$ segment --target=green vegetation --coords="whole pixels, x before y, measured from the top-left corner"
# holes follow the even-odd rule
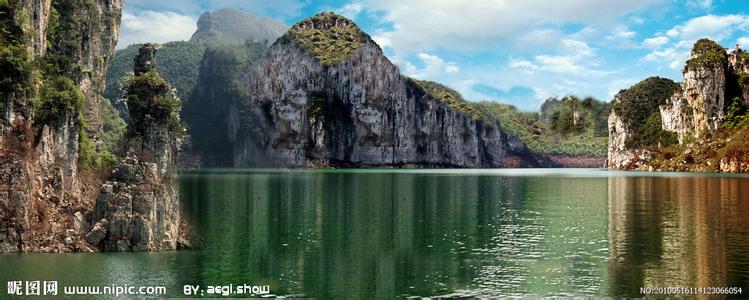
[[[607,119],[609,111],[608,104],[589,97],[582,100],[573,96],[567,96],[560,100],[553,98],[549,99],[543,104],[539,113],[522,112],[513,106],[494,102],[482,102],[475,105],[477,109],[490,115],[499,120],[502,128],[520,137],[532,152],[549,154],[580,155],[605,156],[607,149]],[[577,115],[577,125],[574,125],[573,115]]]
[[[206,43],[198,42],[188,42],[181,41],[162,44],[159,50],[155,70],[176,89],[176,93],[179,98],[189,102],[190,96],[198,79],[202,58],[207,47]],[[104,93],[104,97],[111,100],[113,105],[120,113],[123,118],[127,119],[127,110],[126,103],[117,102],[121,95],[125,83],[123,80],[128,74],[132,74],[133,66],[133,59],[138,53],[139,45],[130,45],[129,47],[117,51],[111,61],[107,70],[107,79]]]
[[[85,99],[83,93],[77,85],[69,78],[60,76],[47,79],[41,89],[39,97],[35,98],[32,103],[34,108],[35,116],[35,123],[40,124],[60,124],[58,123],[65,120],[62,118],[73,116],[83,108]]]
[[[6,96],[11,93],[29,96],[34,92],[34,82],[35,70],[34,66],[30,61],[29,55],[24,45],[26,37],[23,32],[23,27],[28,25],[27,17],[22,11],[18,11],[10,4],[8,0],[0,0],[0,97],[4,98],[0,104],[0,108],[4,108],[6,102],[12,99]]]
[[[747,73],[742,72],[738,74],[738,81],[739,85],[741,88],[745,88],[749,87],[749,74]]]
[[[171,86],[154,71],[150,71],[139,76],[132,77],[128,82],[127,87],[127,102],[129,113],[131,127],[130,134],[139,134],[144,132],[145,128],[159,124],[165,120],[171,131],[181,135],[184,131],[179,121],[179,112],[181,105],[180,100],[170,95],[171,91]]]
[[[48,48],[44,64],[45,73],[50,76],[68,76],[75,80],[79,78],[86,71],[77,58],[83,54],[83,37],[91,36],[94,31],[101,30],[101,27],[98,8],[94,0],[57,0],[52,3],[47,35],[48,43]]]
[[[356,26],[353,21],[330,12],[325,12],[301,21],[290,29],[286,34],[279,39],[280,42],[289,42],[293,40],[314,57],[319,60],[325,65],[331,65],[338,62],[347,60],[352,52],[360,47],[369,39],[367,35]]]
[[[191,150],[200,156],[203,164],[213,166],[231,166],[233,162],[233,144],[227,134],[216,134],[228,132],[230,126],[228,117],[229,111],[243,99],[242,88],[242,76],[249,66],[260,58],[265,50],[264,45],[253,42],[248,42],[243,46],[229,46],[209,47],[205,52],[201,65],[199,78],[190,100],[185,103],[182,113],[183,119],[189,125],[188,132],[191,137]]]
[[[722,46],[711,40],[704,38],[697,41],[692,48],[692,54],[693,58],[687,61],[684,71],[697,68],[697,67],[712,66],[716,65],[721,66],[727,64],[727,56],[726,51]]]
[[[724,122],[721,126],[725,128],[732,129],[737,129],[742,128],[749,124],[749,109],[748,109],[742,105],[742,100],[738,97],[734,97],[728,107],[724,121]]]
[[[84,129],[86,126],[85,121],[81,115],[79,115],[78,122],[79,126],[78,127],[79,142],[78,155],[79,166],[85,169],[92,170],[100,170],[113,165],[117,162],[117,157],[108,150],[107,149],[103,149],[97,152],[95,146],[88,136]]]
[[[414,79],[413,77],[408,79],[417,87],[421,89],[424,93],[445,104],[452,109],[463,113],[469,116],[473,119],[491,123],[495,121],[488,117],[488,115],[477,109],[473,103],[467,103],[458,92],[448,87],[438,83],[430,81]]]
[[[120,153],[120,149],[123,144],[125,134],[127,130],[127,125],[119,116],[118,112],[114,108],[108,100],[102,100],[100,110],[103,123],[102,144],[104,150],[110,153]]]
[[[678,84],[669,79],[657,77],[650,77],[636,84],[628,89],[622,90],[616,95],[612,104],[612,108],[617,115],[621,117],[631,132],[630,139],[624,143],[629,148],[640,148],[669,145],[675,141],[675,134],[662,130],[659,106],[665,104],[674,92],[679,88]]]
[[[572,96],[565,97],[560,100],[551,98],[545,102],[539,113],[522,112],[513,106],[495,102],[468,102],[456,91],[438,83],[409,78],[412,84],[433,98],[445,104],[450,108],[463,113],[476,120],[499,127],[514,134],[524,141],[530,150],[537,153],[572,155],[586,155],[601,156],[606,155],[607,147],[607,119],[609,112],[609,105],[589,97],[582,99]]]

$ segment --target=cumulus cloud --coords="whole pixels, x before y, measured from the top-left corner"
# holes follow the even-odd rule
[[[121,31],[118,43],[116,48],[123,48],[136,43],[152,42],[161,43],[182,40],[188,40],[197,28],[196,21],[194,17],[171,12],[142,11],[136,14],[125,11],[122,16]]]
[[[665,61],[671,69],[676,70],[680,69],[689,57],[692,46],[699,39],[704,38],[708,38],[720,43],[724,42],[738,31],[745,31],[749,30],[749,15],[707,15],[691,19],[682,24],[675,26],[666,32],[667,37],[660,37],[644,40],[643,45],[656,49],[643,57],[643,61],[661,64]],[[669,43],[672,43],[667,48],[657,49]]]
[[[532,73],[539,70],[563,74],[569,74],[585,76],[598,76],[608,73],[596,70],[597,65],[593,62],[596,55],[594,49],[584,42],[571,39],[563,39],[560,44],[561,53],[553,55],[546,54],[534,56],[534,62],[523,59],[510,59],[508,67],[520,70],[526,73]]]
[[[688,7],[705,9],[706,10],[711,10],[713,6],[713,1],[711,0],[687,0],[687,5]]]
[[[385,31],[381,35],[387,37],[402,50],[415,50],[433,47],[477,49],[504,39],[527,35],[539,28],[538,24],[557,25],[569,23],[585,23],[604,24],[663,0],[602,1],[596,0],[576,0],[551,2],[538,0],[517,1],[489,0],[472,3],[468,5],[459,1],[412,0],[405,6],[401,0],[367,0],[366,8],[382,13],[384,21],[392,24],[392,30]]]
[[[364,5],[360,2],[355,2],[353,3],[349,3],[340,8],[335,10],[336,13],[340,14],[349,18],[354,19],[364,10]]]
[[[749,47],[749,36],[744,36],[746,37],[742,37],[737,40],[737,44],[742,48],[744,49],[748,49]]]
[[[749,29],[749,16],[741,15],[725,15],[721,16],[713,15],[706,15],[688,20],[686,23],[676,26],[667,32],[670,37],[677,37],[682,40],[689,41],[694,41],[705,37],[720,41],[730,36],[738,30],[745,30]]]
[[[646,39],[642,42],[642,46],[655,49],[659,48],[665,45],[670,41],[668,37],[663,36],[659,36],[659,37],[650,38]]]
[[[433,79],[438,75],[458,73],[460,70],[458,66],[455,62],[450,62],[446,61],[437,55],[430,54],[421,52],[416,55],[423,67],[420,68],[409,62],[401,62],[397,56],[392,60],[397,64],[401,65],[405,68],[403,72],[410,76],[420,79]]]

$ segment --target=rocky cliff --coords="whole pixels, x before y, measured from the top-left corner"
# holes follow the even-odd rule
[[[695,43],[692,54],[683,71],[684,81],[673,88],[673,92],[667,95],[659,92],[657,99],[639,97],[637,93],[626,95],[624,90],[611,101],[615,108],[609,120],[609,147],[608,164],[613,168],[671,171],[701,171],[748,172],[749,153],[743,150],[747,145],[746,135],[749,122],[749,94],[747,90],[747,64],[749,57],[738,47],[729,54],[721,45],[707,39],[701,39]],[[655,92],[664,89],[651,86],[636,86],[631,89]],[[652,105],[638,107],[637,103],[656,103],[658,108],[654,112]],[[632,101],[638,99],[647,101]]]
[[[483,115],[474,115],[467,105],[462,105],[443,91],[429,90],[419,83],[400,74],[398,68],[387,59],[378,45],[349,19],[330,13],[323,13],[297,23],[271,46],[263,58],[252,67],[243,100],[240,127],[235,138],[235,166],[272,166],[293,167],[316,166],[422,166],[445,167],[496,167],[537,165],[520,139],[499,129],[497,120]]]
[[[684,69],[684,80],[679,89],[665,104],[660,107],[664,129],[677,133],[682,143],[687,133],[700,137],[709,132],[717,129],[723,121],[726,102],[726,79],[728,70],[726,50],[714,42],[707,39],[702,39],[695,44],[691,53],[691,58]]]
[[[239,124],[239,116],[238,99],[242,99],[242,77],[251,64],[259,59],[264,52],[266,47],[259,43],[249,42],[241,46],[212,46],[207,49],[200,64],[200,74],[189,101],[185,103],[182,115],[185,122],[189,125],[188,132],[191,139],[190,152],[198,158],[200,167],[233,167],[233,138],[236,134]]]
[[[89,135],[96,137],[101,127],[98,102],[107,61],[113,50],[118,34],[122,0],[94,1],[83,2],[71,0],[41,1],[22,1],[0,2],[2,38],[0,43],[3,65],[0,93],[3,103],[0,124],[0,179],[3,183],[0,189],[0,252],[31,252],[85,251],[91,248],[81,239],[87,228],[86,219],[93,206],[92,201],[98,180],[96,175],[79,167],[94,160]]]
[[[179,243],[185,244],[183,231],[185,227],[180,216],[176,178],[176,164],[181,136],[184,132],[179,123],[179,101],[170,85],[163,80],[154,70],[156,47],[151,44],[144,44],[135,60],[134,67],[134,76],[127,85],[126,92],[129,110],[127,142],[124,157],[114,168],[107,182],[101,186],[92,219],[97,222],[86,236],[87,242],[99,246],[105,251],[152,251],[176,249]]]
[[[638,167],[641,161],[651,156],[649,148],[669,145],[676,142],[676,136],[662,130],[662,123],[659,105],[665,103],[678,88],[678,84],[668,79],[657,77],[650,77],[616,94],[611,103],[612,107],[608,120],[609,135],[608,140],[608,153],[607,166],[611,168],[625,168]]]

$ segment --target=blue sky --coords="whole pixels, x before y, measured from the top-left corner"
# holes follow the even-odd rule
[[[738,43],[745,49],[749,48],[749,3],[745,0],[572,0],[558,1],[536,0],[491,0],[469,1],[431,0],[360,0],[348,1],[274,0],[173,0],[169,1],[129,0],[126,4],[119,47],[138,42],[163,42],[189,39],[196,27],[195,23],[201,12],[226,7],[233,7],[258,15],[278,19],[289,25],[321,11],[331,10],[349,17],[371,35],[403,73],[417,78],[436,81],[457,89],[470,101],[488,100],[509,103],[528,111],[537,110],[545,98],[565,95],[590,96],[607,101],[619,90],[650,76],[657,75],[681,81],[681,70],[694,41],[703,37],[714,39],[725,47],[732,48]]]

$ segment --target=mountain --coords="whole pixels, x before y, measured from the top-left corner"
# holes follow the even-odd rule
[[[198,27],[196,32],[192,35],[191,42],[200,42],[210,44],[241,44],[249,39],[268,46],[280,36],[285,33],[288,28],[284,23],[268,18],[259,18],[251,14],[233,9],[226,8],[217,10],[213,12],[206,12],[201,15],[197,23]]]
[[[612,103],[613,109],[609,118],[609,143],[608,164],[611,168],[668,171],[736,172],[749,172],[749,127],[749,55],[738,47],[730,53],[718,44],[708,39],[701,39],[696,42],[691,52],[691,56],[683,70],[684,81],[680,84],[661,78],[650,78],[616,95]]]
[[[239,117],[232,126],[239,128],[231,138],[234,142],[234,166],[320,167],[355,166],[470,167],[494,167],[537,166],[541,163],[516,136],[502,129],[499,120],[490,115],[473,110],[456,92],[441,85],[411,79],[399,73],[398,68],[387,59],[378,45],[352,21],[344,17],[327,12],[304,20],[295,25],[272,45],[261,59],[252,66],[243,88]]]
[[[607,144],[607,117],[610,109],[608,104],[589,97],[584,99],[573,96],[566,96],[560,99],[550,97],[542,105],[539,112],[522,112],[510,105],[494,102],[482,102],[471,104],[476,108],[502,120],[500,127],[516,135],[525,143],[532,152],[549,158],[555,167],[601,167],[605,164]]]
[[[241,46],[208,47],[200,63],[199,77],[190,97],[190,101],[186,103],[182,112],[183,120],[188,126],[188,133],[190,137],[189,154],[198,157],[201,167],[229,167],[233,165],[233,142],[231,138],[237,129],[231,125],[237,123],[239,109],[237,105],[242,97],[241,80],[251,64],[259,59],[265,51],[265,46],[259,43],[249,42]]]
[[[178,41],[165,43],[160,46],[156,71],[176,89],[178,97],[188,104],[198,78],[203,56],[208,47],[242,46],[249,40],[259,44],[268,45],[285,32],[288,27],[282,23],[268,18],[258,18],[248,13],[230,9],[221,9],[214,12],[206,12],[199,18],[197,30],[190,41]],[[123,80],[133,69],[133,59],[138,53],[140,45],[131,45],[116,52],[107,71],[107,78],[104,97],[110,100],[120,113],[123,118],[127,119],[126,105],[125,101],[120,101]]]

